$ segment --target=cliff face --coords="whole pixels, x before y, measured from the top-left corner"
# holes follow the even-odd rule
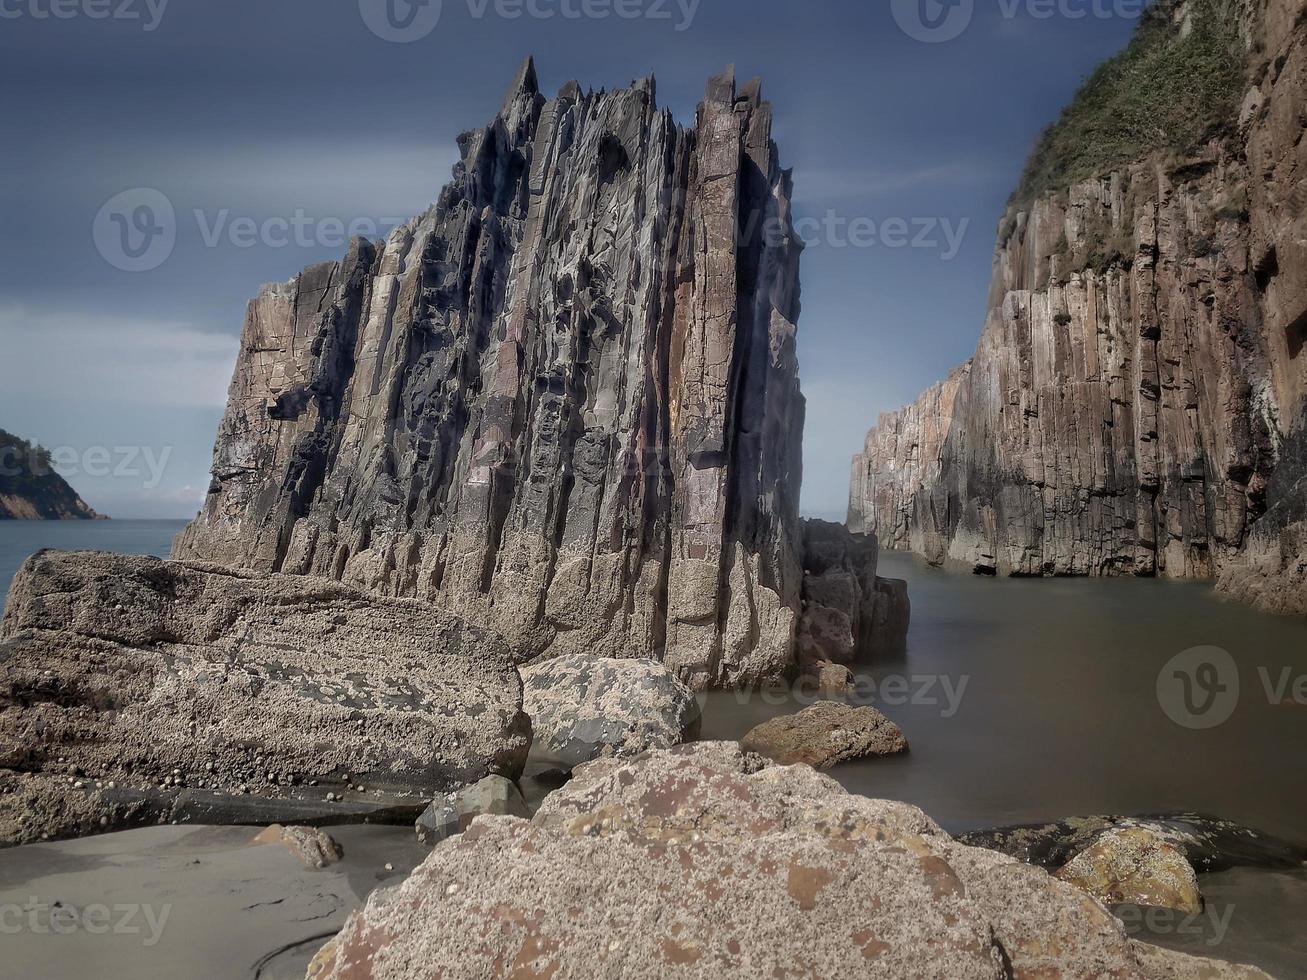
[[[100,517],[53,468],[48,452],[0,429],[0,520],[94,520]]]
[[[857,529],[877,530],[888,544],[917,550],[933,561],[960,560],[981,571],[1008,574],[1209,576],[1241,562],[1253,539],[1280,544],[1279,530],[1302,518],[1281,501],[1303,497],[1282,484],[1300,464],[1307,376],[1301,354],[1307,307],[1304,207],[1307,202],[1307,149],[1304,145],[1304,10],[1303,0],[1262,0],[1227,6],[1209,1],[1160,5],[1176,43],[1198,29],[1193,18],[1217,10],[1234,19],[1246,50],[1243,106],[1236,123],[1184,153],[1156,149],[1133,163],[1014,204],[1000,230],[987,323],[974,360],[912,406],[882,418],[854,463],[849,522]]]
[[[660,657],[693,684],[744,684],[792,668],[802,580],[798,506],[803,408],[795,352],[800,244],[790,224],[790,179],[770,138],[772,111],[755,82],[737,91],[732,71],[711,80],[694,129],[683,129],[656,106],[652,79],[612,93],[583,93],[574,82],[547,101],[528,62],[491,125],[460,137],[462,160],[435,206],[379,246],[357,240],[344,261],[311,268],[289,284],[267,288],[250,306],[240,355],[215,451],[214,480],[202,515],[178,540],[174,555],[271,572],[324,576],[388,595],[429,599],[505,634],[520,660],[572,653]]]

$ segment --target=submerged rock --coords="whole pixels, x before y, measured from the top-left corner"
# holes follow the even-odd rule
[[[694,692],[660,663],[650,660],[619,660],[575,654],[522,669],[524,709],[533,722],[533,755],[569,768],[602,756],[631,756],[655,748],[667,748],[696,738],[702,715]]]
[[[522,792],[514,782],[504,777],[491,775],[471,786],[437,797],[416,821],[416,834],[421,843],[432,846],[452,836],[464,832],[475,818],[482,815],[505,815],[529,817],[530,813]]]
[[[821,701],[793,715],[779,717],[755,727],[740,741],[744,748],[784,764],[806,764],[818,769],[827,769],[839,764],[867,757],[897,754],[907,750],[908,744],[900,728],[873,707],[859,707],[832,701]]]
[[[262,577],[146,558],[45,552],[30,559],[14,580],[0,635],[0,740],[15,792],[0,794],[0,843],[9,844],[103,828],[161,819],[224,822],[322,824],[334,810],[345,816],[387,811],[406,794],[423,798],[498,773],[516,777],[530,748],[529,721],[521,709],[521,682],[502,639],[417,602],[380,599],[338,584],[301,577]],[[19,802],[62,782],[66,787],[33,811]]]
[[[1125,829],[1143,829],[1178,849],[1198,873],[1216,872],[1238,867],[1258,867],[1272,869],[1296,869],[1307,863],[1307,848],[1214,816],[1191,813],[1177,813],[1134,817],[1103,816],[1068,819],[1054,823],[1022,825],[977,831],[961,835],[958,839],[969,845],[996,850],[1023,861],[1052,870],[1062,867],[1107,832]]]
[[[273,825],[253,839],[255,844],[276,844],[282,846],[308,868],[320,870],[342,861],[344,853],[339,843],[327,833],[315,828]]]
[[[1194,914],[1202,911],[1203,901],[1194,870],[1181,851],[1161,839],[1157,834],[1142,828],[1125,828],[1106,831],[1057,872],[1056,877],[1075,885],[1107,905],[1131,905],[1168,909]]]
[[[310,980],[453,980],[491,975],[703,978],[801,976],[887,978],[929,976],[999,980],[1012,977],[1264,978],[1260,972],[1138,946],[1103,907],[1072,886],[1004,856],[956,843],[915,807],[854,796],[808,767],[778,767],[731,744],[710,743],[654,752],[634,760],[602,759],[579,769],[573,782],[551,796],[534,819],[479,818],[464,835],[441,844],[405,883],[386,895],[375,895],[318,954],[309,970]]]

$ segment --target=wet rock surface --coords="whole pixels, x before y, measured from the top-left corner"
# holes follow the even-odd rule
[[[697,738],[701,718],[700,707],[693,691],[661,664],[651,660],[620,660],[575,654],[523,668],[524,709],[533,722],[533,755],[568,769],[603,756],[632,756],[651,749],[671,747]]]
[[[1134,944],[1107,910],[1075,888],[1002,855],[957,844],[915,807],[854,797],[808,767],[778,767],[729,743],[708,743],[651,753],[634,760],[600,760],[585,767],[529,821],[503,817],[478,819],[468,832],[439,846],[401,887],[374,897],[313,960],[310,979],[472,977],[503,970],[528,975],[625,977],[930,976],[1003,978],[1012,976],[1141,977],[1265,977],[1260,971],[1186,957]]]
[[[902,731],[879,711],[869,706],[855,706],[833,701],[821,701],[795,714],[783,716],[761,724],[746,734],[741,743],[746,750],[760,754],[785,765],[803,764],[819,769],[828,769],[842,763],[870,757],[898,754],[908,750],[908,743]]]
[[[416,821],[415,827],[418,840],[425,845],[432,846],[452,836],[464,832],[477,816],[488,815],[530,816],[527,802],[516,784],[503,776],[489,776],[471,786],[437,797]]]
[[[1134,817],[1106,816],[1076,818],[1045,824],[1034,824],[977,831],[959,836],[959,840],[969,845],[996,850],[1023,861],[1052,870],[1062,867],[1106,833],[1119,830],[1142,829],[1177,848],[1200,874],[1240,867],[1275,869],[1297,869],[1307,864],[1307,848],[1214,816],[1190,813],[1177,813]]]
[[[849,522],[854,530],[875,531],[887,547],[913,549],[934,563],[957,562],[980,573],[1030,576],[1139,575],[1218,579],[1222,591],[1274,611],[1307,614],[1301,477],[1307,410],[1307,359],[1301,355],[1307,322],[1307,147],[1300,108],[1307,99],[1307,26],[1298,0],[1256,0],[1218,16],[1236,18],[1246,47],[1244,112],[1224,136],[1179,157],[1163,153],[1014,206],[1002,221],[984,333],[972,360],[908,408],[882,416],[853,465]]]
[[[493,773],[520,774],[530,743],[529,721],[521,711],[521,681],[503,642],[492,634],[417,602],[381,599],[334,583],[300,577],[241,575],[205,567],[110,555],[43,553],[29,559],[14,582],[0,633],[0,789],[0,842],[14,843],[158,820],[313,824],[384,815],[410,822],[432,794]]]
[[[1203,910],[1203,900],[1194,870],[1182,852],[1151,831],[1140,828],[1111,829],[1098,837],[1056,873],[1056,877],[1080,888],[1106,905],[1130,905],[1174,910],[1195,915]]]

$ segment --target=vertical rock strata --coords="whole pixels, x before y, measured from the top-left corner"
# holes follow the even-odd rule
[[[850,527],[877,532],[888,546],[913,549],[936,563],[957,559],[982,572],[1023,575],[1149,575],[1221,578],[1228,590],[1285,610],[1305,605],[1301,555],[1307,361],[1301,354],[1307,311],[1307,119],[1307,5],[1300,0],[1245,0],[1233,5],[1247,49],[1247,87],[1239,124],[1190,155],[1159,152],[1099,177],[1012,207],[999,234],[988,318],[975,358],[911,406],[882,417],[853,464]],[[1189,3],[1170,3],[1178,32],[1189,30]]]
[[[544,655],[656,656],[697,686],[742,684],[782,674],[793,665],[802,576],[798,503],[803,415],[795,352],[800,244],[790,224],[791,181],[770,138],[772,111],[755,81],[737,91],[733,70],[711,80],[694,129],[681,128],[656,103],[652,78],[615,92],[584,92],[573,82],[546,100],[528,61],[490,126],[460,136],[461,160],[435,206],[379,244],[356,240],[343,261],[310,268],[288,284],[267,287],[250,305],[240,355],[215,450],[214,479],[203,512],[176,543],[174,556],[269,572],[327,577],[389,596],[424,598],[503,633],[521,661]]]

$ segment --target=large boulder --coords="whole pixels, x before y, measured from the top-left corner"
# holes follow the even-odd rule
[[[502,639],[419,602],[380,599],[331,582],[301,577],[263,577],[147,558],[45,552],[27,561],[14,582],[0,632],[0,776],[0,844],[159,819],[196,819],[203,822],[323,823],[337,807],[342,817],[383,815],[407,798],[413,803],[495,773],[518,776],[531,743],[519,676]],[[55,802],[33,812],[21,801],[55,793]]]
[[[1211,978],[1266,977],[1258,971],[1141,948],[1102,906],[1077,889],[1005,856],[957,844],[915,807],[848,795],[838,784],[806,767],[779,768],[732,745],[709,743],[650,753],[635,760],[604,759],[586,766],[529,821],[502,817],[480,818],[463,836],[447,841],[397,890],[375,896],[313,960],[309,980],[424,980],[494,976],[650,978],[900,977],[999,978],[1022,977]]]
[[[702,715],[694,692],[657,661],[638,659],[621,660],[582,655],[572,655],[523,668],[524,709],[532,720],[535,755],[569,768],[603,756],[632,756],[651,749],[670,747],[697,737]]]
[[[908,750],[907,741],[899,727],[874,708],[868,706],[858,707],[834,701],[820,701],[796,714],[778,717],[755,727],[741,741],[745,748],[786,765],[805,764],[818,769],[828,769],[838,764],[868,757],[898,754]]]
[[[1104,834],[1057,872],[1057,878],[1075,885],[1105,904],[1114,905],[1126,904],[1174,910],[1195,915],[1202,911],[1203,901],[1194,870],[1179,850],[1145,828],[1111,830]]]

